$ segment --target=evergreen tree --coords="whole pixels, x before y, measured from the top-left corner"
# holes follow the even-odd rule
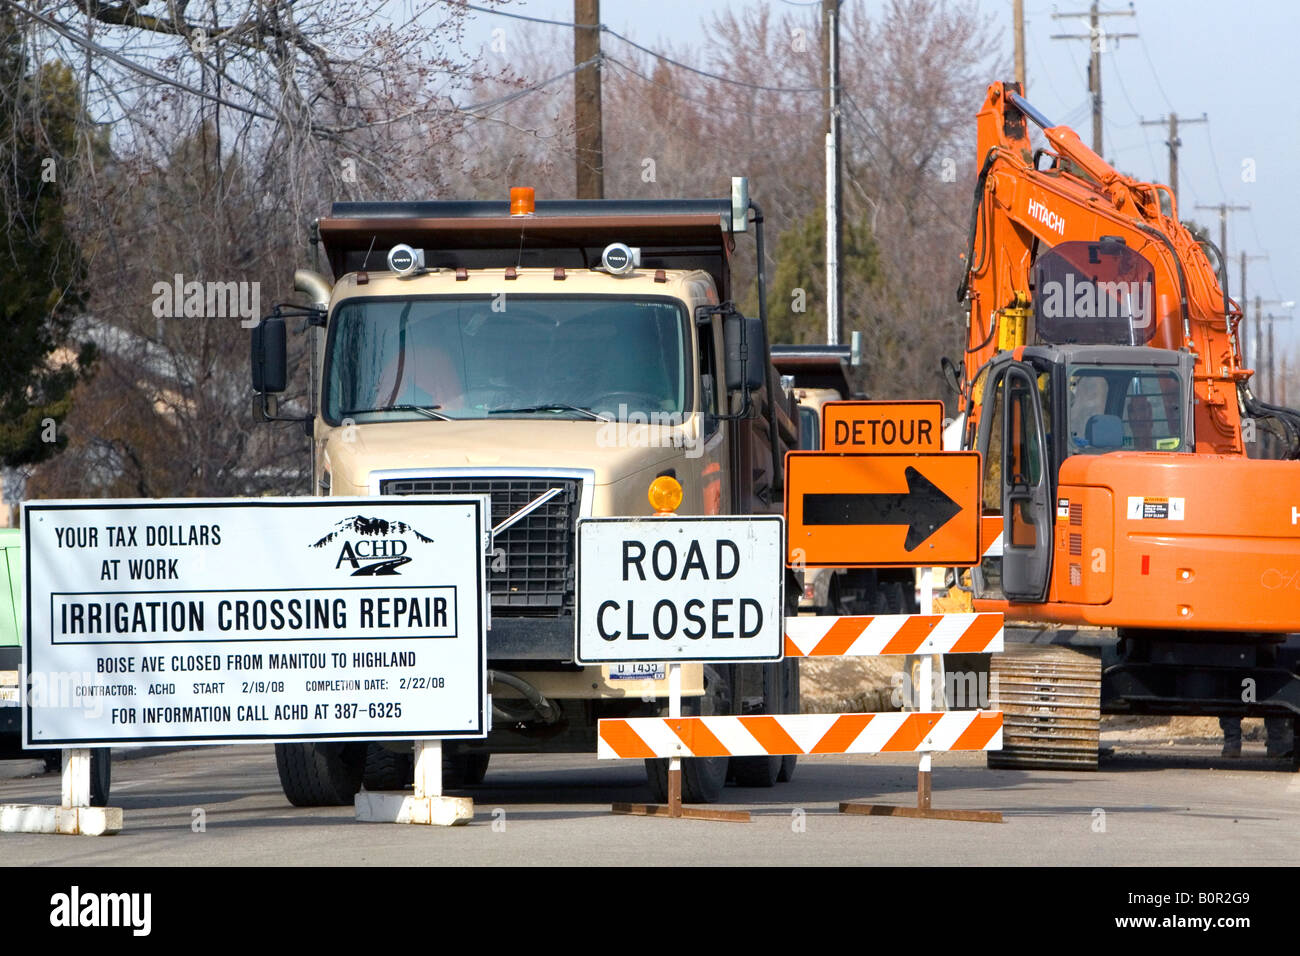
[[[44,461],[67,443],[59,426],[70,410],[74,387],[94,359],[93,345],[69,346],[71,323],[83,305],[85,268],[65,225],[66,158],[76,154],[80,94],[70,71],[62,63],[30,68],[12,12],[0,7],[0,203],[6,224],[0,243],[0,323],[5,341],[0,350],[0,465],[15,466]]]
[[[769,293],[770,338],[773,342],[802,344],[826,342],[827,319],[826,272],[826,226],[824,209],[819,209],[797,221],[780,235],[777,245],[777,259]],[[848,329],[862,325],[865,319],[853,305],[861,300],[862,291],[879,278],[877,249],[867,222],[859,218],[846,217],[843,221],[841,269],[844,289],[841,307],[844,312],[843,328]]]

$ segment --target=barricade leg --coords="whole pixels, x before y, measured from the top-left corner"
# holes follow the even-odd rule
[[[709,820],[728,822],[751,822],[748,811],[728,811],[682,806],[681,757],[674,756],[670,758],[667,783],[668,794],[668,805],[648,804],[614,803],[611,808],[611,812],[618,814]],[[680,662],[670,662],[668,668],[669,690],[669,719],[681,719],[681,681]]]
[[[472,798],[446,796],[442,794],[442,749],[440,740],[418,740],[413,742],[414,752],[414,793],[396,792],[370,792],[363,790],[355,797],[356,820],[367,822],[403,823],[442,826],[464,825],[472,819],[474,810]]]
[[[63,749],[61,806],[27,805],[0,805],[0,832],[50,833],[93,836],[114,835],[121,831],[123,824],[122,808],[90,806],[91,784],[91,753],[89,749]]]

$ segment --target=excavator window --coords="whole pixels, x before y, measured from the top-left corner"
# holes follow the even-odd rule
[[[1069,371],[1069,454],[1102,454],[1114,451],[1185,451],[1182,429],[1182,383],[1175,371],[1162,369],[1077,366]]]
[[[982,450],[985,472],[982,483],[982,512],[987,515],[1000,515],[1002,511],[1002,456],[1003,440],[1000,425],[1003,419],[1004,379],[998,377],[991,403],[986,404],[983,414],[991,416],[992,427],[989,432],[988,447]]]

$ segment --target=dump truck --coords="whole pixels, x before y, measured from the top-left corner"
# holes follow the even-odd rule
[[[1243,311],[1228,297],[1224,255],[1181,223],[1171,190],[1122,175],[1081,142],[1074,130],[1050,122],[1010,83],[994,83],[977,117],[979,167],[971,218],[968,269],[957,295],[969,314],[963,361],[946,365],[963,402],[962,447],[983,453],[983,509],[992,544],[970,577],[974,606],[1026,625],[1029,640],[992,659],[1006,721],[1003,750],[989,762],[1004,767],[1095,768],[1102,713],[1300,719],[1300,689],[1293,633],[1300,630],[1300,590],[1288,584],[1300,573],[1300,414],[1256,396],[1238,335]],[[1273,459],[1250,454],[1266,435]],[[1030,125],[1039,126],[1047,145],[1034,149]]]
[[[313,493],[324,496],[483,494],[491,496],[492,544],[487,560],[491,622],[486,636],[493,728],[485,740],[443,743],[445,780],[452,786],[481,782],[493,753],[594,752],[599,718],[667,715],[668,683],[664,666],[575,664],[576,521],[585,516],[651,516],[648,487],[661,476],[680,483],[683,515],[759,515],[782,511],[785,452],[798,444],[798,417],[767,354],[762,215],[744,180],[735,180],[730,198],[715,200],[542,200],[520,188],[506,201],[340,202],[314,224],[312,236],[332,275],[299,269],[294,284],[310,301],[299,308],[279,308],[252,332],[253,386],[259,418],[300,421],[310,434]],[[284,793],[296,806],[350,803],[359,787],[391,789],[411,782],[409,742],[289,743],[275,747]],[[798,713],[798,665],[790,662],[682,665],[684,714]],[[683,790],[686,801],[714,802],[728,779],[745,786],[770,786],[794,774],[794,757],[684,760]],[[309,340],[309,409],[295,417],[274,406],[287,387],[285,321],[303,315]],[[742,316],[730,264],[738,241],[752,235],[757,256],[758,316]],[[666,800],[667,760],[649,760],[646,774],[655,799]],[[787,571],[787,613],[800,587]]]

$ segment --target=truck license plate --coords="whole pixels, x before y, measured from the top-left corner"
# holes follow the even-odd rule
[[[609,680],[663,680],[666,676],[666,664],[661,662],[657,663],[632,662],[609,663]]]

